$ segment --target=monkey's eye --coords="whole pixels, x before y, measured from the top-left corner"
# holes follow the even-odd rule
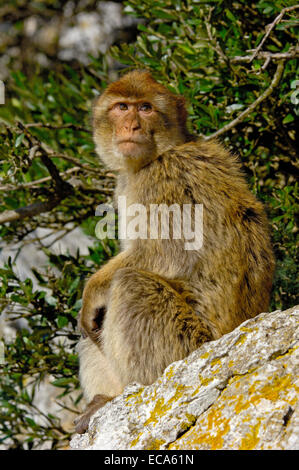
[[[142,103],[139,108],[139,110],[143,111],[144,112],[148,112],[152,110],[152,107],[150,103]]]
[[[119,110],[123,111],[128,110],[128,105],[125,103],[122,102],[118,103],[115,105]]]

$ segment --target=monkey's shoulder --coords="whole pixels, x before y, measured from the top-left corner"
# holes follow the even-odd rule
[[[180,189],[187,188],[193,199],[198,200],[205,201],[206,206],[215,205],[217,201],[221,206],[226,204],[227,207],[235,206],[244,208],[249,207],[254,207],[255,211],[262,212],[263,208],[261,204],[251,192],[248,185],[238,157],[232,154],[222,145],[219,142],[210,140],[206,141],[198,139],[173,148],[162,155],[156,165],[153,166],[153,171],[151,181],[156,181],[165,182],[163,187],[167,187],[173,188],[174,194],[179,194]]]
[[[202,173],[203,171],[215,176],[225,178],[242,180],[244,177],[241,167],[241,163],[238,157],[227,150],[222,144],[215,140],[206,141],[202,139],[196,139],[172,148],[159,157],[157,163],[170,168],[174,168],[178,171],[190,173]]]

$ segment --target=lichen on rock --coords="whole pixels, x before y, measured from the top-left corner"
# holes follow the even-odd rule
[[[91,450],[104,449],[180,449],[299,449],[299,306],[288,310],[262,314],[245,322],[233,331],[216,341],[207,343],[183,360],[171,364],[154,384],[145,387],[138,384],[129,385],[122,394],[106,405],[93,416],[87,432],[83,435],[75,435],[71,442],[71,448]]]

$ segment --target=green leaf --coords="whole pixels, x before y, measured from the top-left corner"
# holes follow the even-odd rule
[[[58,316],[57,321],[58,327],[61,328],[65,327],[68,323],[68,318],[64,316]]]
[[[31,427],[36,428],[37,426],[37,425],[31,418],[27,417],[26,418],[25,417],[26,421]]]
[[[48,295],[46,295],[45,298],[46,302],[51,306],[56,306],[58,301],[58,299],[53,297],[54,296]]]
[[[288,114],[283,120],[282,123],[285,124],[290,123],[288,122],[293,122],[294,120],[294,116],[292,114]]]
[[[59,378],[59,379],[52,381],[51,384],[57,387],[59,387],[63,388],[72,383],[73,379],[71,378]]]
[[[22,133],[18,135],[15,142],[15,146],[16,148],[20,146],[22,142],[25,135],[26,134]]]

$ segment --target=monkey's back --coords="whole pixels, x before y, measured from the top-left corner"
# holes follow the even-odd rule
[[[185,250],[184,241],[172,238],[164,240],[133,240],[127,244],[136,254],[137,266],[145,270],[151,271],[170,279],[182,280],[187,285],[196,301],[195,309],[212,327],[214,336],[218,337],[230,331],[243,321],[259,313],[268,309],[274,266],[274,260],[270,240],[267,219],[262,205],[249,190],[238,159],[216,142],[195,141],[187,143],[166,152],[137,173],[126,176],[121,182],[116,195],[126,195],[128,204],[138,203],[144,205],[149,213],[151,204],[165,205],[203,204],[203,246],[198,250]]]

